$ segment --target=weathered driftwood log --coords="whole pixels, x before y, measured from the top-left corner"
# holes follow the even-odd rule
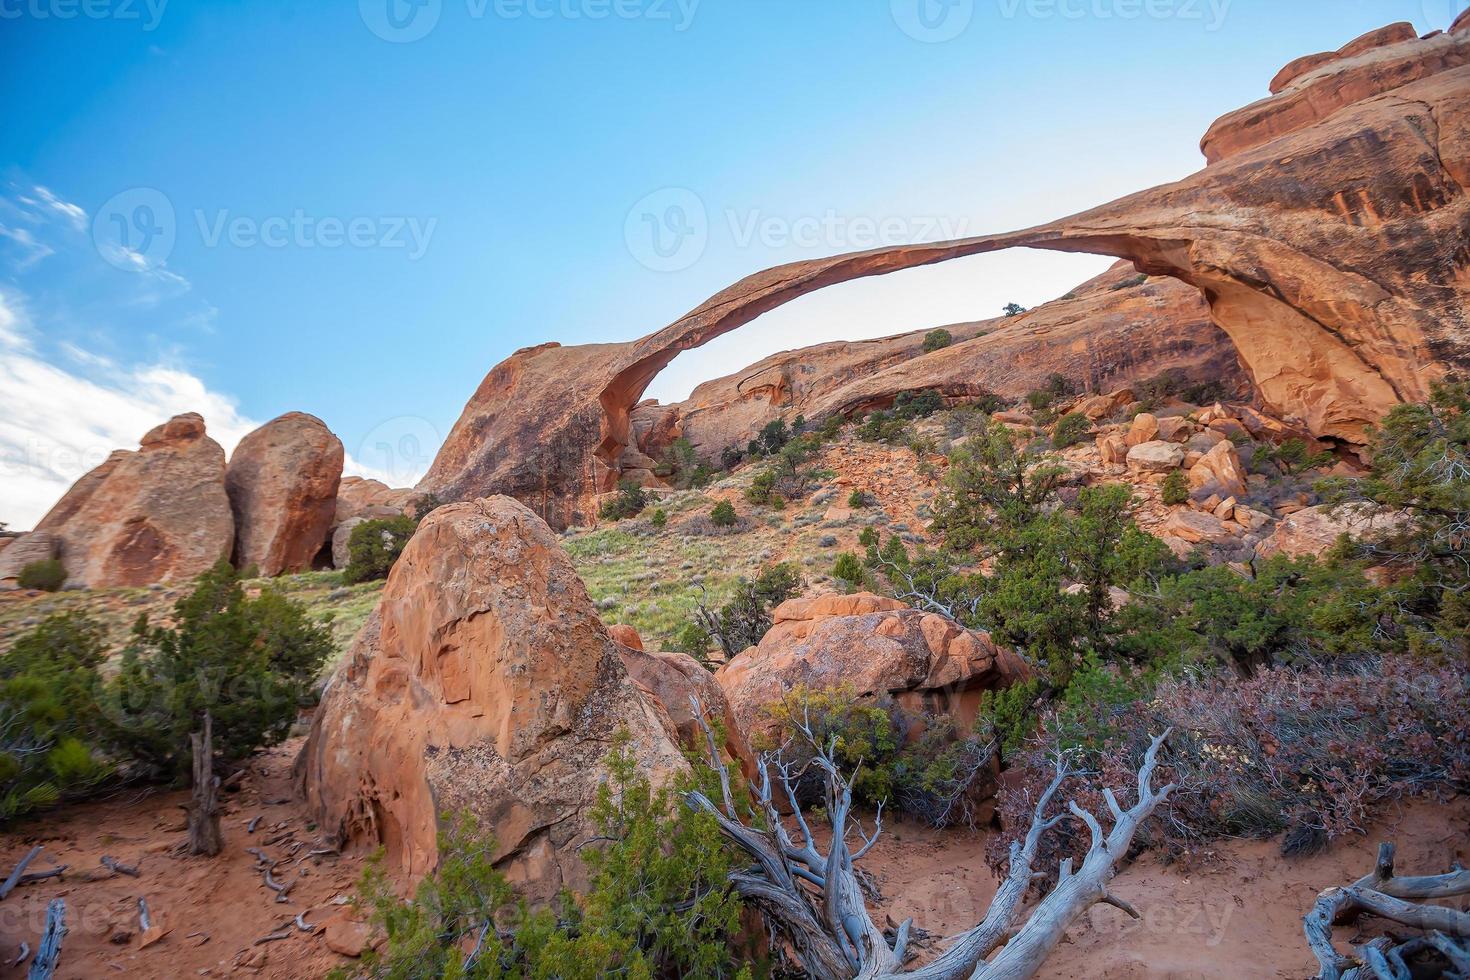
[[[1458,867],[1443,875],[1396,877],[1394,871],[1394,844],[1382,843],[1374,871],[1350,885],[1329,888],[1321,892],[1304,920],[1305,937],[1319,964],[1318,980],[1366,980],[1370,977],[1397,980],[1414,975],[1410,961],[1432,958],[1445,975],[1470,976],[1470,914],[1425,902],[1470,894],[1470,871]],[[1365,914],[1424,931],[1424,935],[1397,940],[1386,936],[1355,947],[1352,957],[1340,953],[1332,941],[1333,927],[1351,922]]]
[[[63,899],[58,898],[52,900],[48,905],[45,929],[36,955],[28,973],[28,980],[50,980],[59,963],[62,941],[67,932],[65,921],[65,903]]]
[[[0,885],[0,900],[2,900],[20,884],[27,868],[40,854],[43,850],[43,846],[37,845],[32,848],[15,866],[8,877]]]
[[[207,711],[204,716],[202,732],[191,733],[193,790],[188,812],[188,846],[190,854],[216,856],[222,848],[217,801],[219,778],[213,773],[212,719]]]
[[[1169,732],[1153,739],[1138,773],[1138,801],[1125,811],[1110,790],[1104,793],[1115,825],[1106,834],[1096,816],[1071,803],[1067,813],[1046,817],[1049,806],[1070,771],[1061,759],[1054,779],[1038,800],[1025,839],[1012,844],[1008,873],[982,921],[953,940],[946,950],[926,967],[904,971],[912,920],[900,924],[891,943],[868,912],[854,866],[879,839],[883,815],[880,807],[870,836],[852,814],[852,784],[834,762],[834,746],[820,744],[805,721],[799,731],[814,755],[811,762],[824,777],[826,819],[831,831],[827,853],[823,854],[797,802],[795,784],[802,774],[778,752],[760,757],[750,812],[743,816],[737,811],[727,770],[709,725],[704,727],[712,765],[720,781],[722,800],[717,804],[696,790],[685,797],[690,808],[712,814],[726,837],[754,863],[729,875],[736,892],[763,915],[769,927],[786,942],[805,974],[823,980],[874,980],[896,976],[924,980],[1019,980],[1033,975],[1077,916],[1096,902],[1110,903],[1137,917],[1131,906],[1107,891],[1116,863],[1126,855],[1137,829],[1173,789],[1172,784],[1156,791],[1151,785],[1159,751]],[[1018,930],[1014,927],[1021,903],[1035,876],[1032,869],[1042,836],[1061,822],[1075,818],[1091,830],[1091,846],[1075,872],[1070,860],[1063,862],[1058,883]],[[783,823],[772,792],[782,791],[801,840],[796,840]],[[702,704],[691,698],[697,718],[704,719]]]

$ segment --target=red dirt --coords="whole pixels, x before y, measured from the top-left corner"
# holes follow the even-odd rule
[[[328,949],[323,933],[292,930],[286,939],[253,946],[304,911],[309,924],[320,925],[339,912],[362,870],[361,854],[306,859],[287,903],[276,903],[245,847],[262,847],[274,857],[285,857],[293,840],[302,842],[298,856],[320,844],[299,802],[292,797],[289,774],[299,740],[257,756],[238,790],[225,796],[224,852],[213,860],[172,853],[184,837],[184,792],[123,793],[113,800],[70,806],[0,837],[0,874],[37,843],[47,848],[30,871],[68,864],[66,876],[17,888],[0,907],[0,976],[21,976],[24,969],[12,967],[21,942],[38,943],[48,900],[60,896],[67,900],[69,928],[57,977],[95,979],[116,975],[149,978],[209,977],[315,978],[348,961]],[[1457,861],[1470,864],[1470,797],[1444,804],[1414,800],[1378,824],[1369,836],[1339,842],[1322,856],[1282,859],[1276,841],[1223,841],[1206,855],[1205,867],[1185,872],[1147,856],[1120,871],[1113,889],[1143,913],[1136,923],[1112,907],[1096,906],[1080,919],[1038,975],[1046,980],[1160,980],[1251,977],[1287,979],[1309,976],[1315,967],[1302,938],[1301,919],[1320,889],[1354,880],[1371,869],[1379,840],[1396,841],[1400,873],[1441,873]],[[984,861],[987,832],[937,831],[903,822],[885,827],[884,837],[862,863],[886,897],[882,909],[895,923],[910,915],[935,938],[922,952],[937,952],[938,941],[979,921],[997,884]],[[141,949],[136,902],[146,897],[155,922],[170,930],[161,941]],[[140,867],[142,877],[107,877],[98,860],[104,853]],[[278,879],[295,874],[290,860],[278,867]],[[263,815],[254,835],[245,826],[255,815]],[[263,843],[285,832],[290,834],[269,847]]]
[[[1373,869],[1378,841],[1395,841],[1400,874],[1440,874],[1455,862],[1470,863],[1470,798],[1460,797],[1447,804],[1415,799],[1378,823],[1367,836],[1336,842],[1326,853],[1306,858],[1281,858],[1278,841],[1222,841],[1210,851],[1205,867],[1186,872],[1164,866],[1150,854],[1119,872],[1112,890],[1138,908],[1143,920],[1135,921],[1111,906],[1096,906],[1083,915],[1037,976],[1046,980],[1234,980],[1243,976],[1295,980],[1315,974],[1316,964],[1305,944],[1301,920],[1322,888],[1353,882]],[[891,829],[861,864],[876,876],[890,916],[896,923],[908,915],[937,937],[951,936],[980,920],[997,884],[984,862],[985,834],[941,833],[906,825]]]
[[[21,942],[37,947],[48,901],[58,896],[67,900],[67,931],[57,978],[242,976],[256,978],[320,977],[345,960],[328,950],[322,931],[299,932],[291,921],[302,911],[308,924],[319,925],[341,910],[332,900],[351,895],[361,868],[360,856],[303,858],[321,844],[291,791],[289,774],[299,739],[257,756],[237,791],[224,795],[222,826],[225,848],[217,858],[190,857],[172,852],[184,838],[186,792],[123,793],[111,800],[66,807],[0,836],[0,876],[37,843],[46,848],[28,870],[43,871],[60,863],[70,867],[63,877],[16,888],[0,906],[0,976],[21,976],[24,968],[13,967]],[[275,858],[287,858],[292,841],[302,842],[295,855],[276,867],[277,880],[301,876],[284,903],[277,903],[246,847],[261,848]],[[141,948],[137,899],[146,898],[155,925],[170,930],[161,940]],[[105,854],[140,869],[140,877],[117,876],[88,881],[88,875],[106,876],[99,859]],[[290,926],[289,938],[254,946],[255,941],[284,927]],[[247,833],[246,824],[261,814],[255,834]]]

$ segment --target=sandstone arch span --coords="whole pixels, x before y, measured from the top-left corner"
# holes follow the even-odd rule
[[[1450,33],[1417,40],[1398,30],[1376,32],[1282,83],[1276,95],[1218,121],[1206,139],[1211,164],[1191,177],[1025,231],[932,244],[881,249],[780,266],[742,279],[666,328],[627,344],[527,348],[496,367],[474,395],[421,486],[452,498],[506,492],[528,502],[555,524],[585,516],[588,498],[615,483],[622,454],[632,444],[629,414],[655,375],[677,356],[804,294],[838,283],[1016,246],[1094,253],[1130,260],[1141,272],[1174,277],[1201,291],[1215,323],[1230,336],[1268,409],[1299,418],[1316,436],[1360,443],[1364,428],[1399,401],[1420,399],[1449,370],[1470,365],[1470,327],[1464,307],[1470,276],[1470,24],[1463,21]]]

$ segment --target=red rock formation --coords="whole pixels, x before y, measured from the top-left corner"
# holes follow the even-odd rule
[[[265,576],[309,569],[326,540],[334,518],[344,457],[343,445],[318,417],[293,411],[272,420],[244,437],[232,453],[226,475],[226,487],[234,514],[236,529],[235,563],[242,568],[254,565]]]
[[[739,726],[749,735],[769,731],[765,710],[797,686],[821,689],[849,685],[859,696],[894,695],[912,709],[952,715],[961,726],[971,723],[982,691],[1008,685],[1026,672],[1018,657],[994,645],[986,634],[963,630],[941,616],[909,608],[895,600],[862,593],[788,600],[775,610],[775,624],[758,645],[732,658],[715,674]]]
[[[555,521],[585,516],[590,496],[613,485],[624,453],[635,445],[632,414],[650,380],[677,356],[802,295],[836,283],[1017,246],[1114,255],[1153,275],[1171,276],[1198,289],[1208,303],[1211,317],[1233,341],[1263,403],[1273,414],[1297,419],[1312,436],[1361,443],[1364,428],[1401,400],[1420,400],[1449,367],[1470,365],[1465,305],[1470,254],[1464,231],[1470,210],[1470,30],[1420,40],[1390,30],[1287,82],[1280,94],[1221,121],[1206,140],[1213,163],[1195,175],[1056,222],[1009,234],[876,250],[790,264],[752,275],[721,292],[670,326],[631,344],[523,350],[491,373],[466,410],[422,485],[456,498],[494,489],[513,493]]]
[[[668,717],[629,679],[617,646],[597,616],[583,585],[546,523],[508,497],[443,506],[427,517],[390,573],[382,599],[328,687],[297,766],[311,807],[333,841],[385,846],[390,859],[416,877],[435,867],[437,816],[468,808],[496,838],[495,860],[533,901],[548,900],[561,888],[586,885],[577,849],[597,833],[587,813],[608,773],[605,758],[619,729],[629,732],[635,757],[657,783],[686,767]]]
[[[53,559],[59,553],[60,541],[54,534],[46,531],[34,531],[14,538],[8,537],[0,540],[0,590],[12,590],[19,587],[19,576],[26,566],[35,562]]]
[[[117,450],[101,465],[82,477],[37,525],[35,530],[52,532],[60,542],[59,556],[68,571],[70,583],[95,588],[142,585],[194,577],[231,553],[234,541],[234,523],[225,489],[225,456],[220,446],[206,435],[204,419],[190,412],[176,417],[146,433],[137,452]]]
[[[1076,288],[1067,297],[1016,316],[948,327],[956,342],[929,354],[921,350],[926,330],[871,341],[832,343],[773,355],[737,374],[701,384],[685,402],[675,405],[640,404],[631,417],[641,451],[656,458],[675,437],[689,437],[699,455],[715,459],[726,446],[743,446],[763,425],[777,418],[804,415],[811,420],[887,407],[902,392],[934,388],[953,400],[991,393],[1018,399],[1058,372],[1082,390],[1113,390],[1172,370],[1190,379],[1240,384],[1245,380],[1230,340],[1209,321],[1208,308],[1196,291],[1172,279],[1158,278],[1139,285],[1132,264],[1120,263],[1106,273]]]

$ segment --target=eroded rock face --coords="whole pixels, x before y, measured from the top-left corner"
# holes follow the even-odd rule
[[[4,538],[0,553],[0,590],[12,590],[19,587],[18,578],[26,566],[35,562],[49,560],[57,557],[61,541],[53,534],[46,531],[35,531],[12,538]]]
[[[192,578],[232,553],[234,541],[234,521],[225,488],[225,456],[220,446],[206,435],[205,421],[195,413],[179,415],[145,434],[137,451],[115,450],[104,463],[82,477],[37,525],[36,530],[51,532],[59,541],[59,556],[68,571],[68,583],[93,588],[141,585]]]
[[[495,862],[535,901],[550,899],[562,887],[585,887],[585,873],[576,849],[596,833],[587,813],[608,773],[605,759],[620,728],[629,732],[631,752],[657,784],[686,768],[668,716],[630,680],[617,646],[599,619],[583,585],[547,525],[517,501],[501,496],[441,507],[425,520],[391,571],[381,602],[328,685],[297,771],[322,828],[336,842],[385,846],[391,860],[416,877],[435,867],[437,815],[468,808],[496,838]]]
[[[770,731],[764,710],[798,685],[815,689],[849,686],[860,696],[893,695],[911,709],[952,715],[961,726],[972,721],[982,691],[1006,686],[1024,675],[1025,667],[1015,655],[996,646],[986,634],[961,629],[944,617],[906,607],[898,601],[866,593],[791,599],[775,610],[775,624],[758,645],[732,658],[715,675],[740,726],[748,735]]]
[[[231,455],[226,476],[226,487],[234,515],[236,530],[235,563],[242,568],[256,565],[261,575],[270,576],[309,569],[328,538],[334,519],[344,457],[343,445],[318,417],[293,411],[271,421],[244,437]]]
[[[1298,511],[1283,518],[1269,537],[1256,546],[1256,554],[1264,559],[1280,554],[1291,558],[1323,556],[1333,548],[1344,534],[1354,539],[1370,538],[1398,529],[1405,519],[1399,514],[1375,509],[1367,505],[1348,505],[1336,508],[1320,505]]]
[[[630,344],[522,350],[492,372],[470,403],[422,485],[452,499],[494,490],[514,494],[559,523],[587,515],[590,498],[614,486],[625,451],[636,445],[635,409],[652,378],[677,356],[798,297],[836,283],[1015,246],[1107,254],[1128,260],[1141,272],[1178,279],[1206,297],[1210,317],[1233,341],[1265,407],[1316,437],[1362,444],[1365,427],[1401,401],[1422,400],[1448,369],[1470,365],[1470,326],[1465,317],[1470,252],[1464,232],[1470,213],[1470,31],[1460,28],[1422,41],[1391,28],[1279,80],[1280,93],[1218,123],[1205,142],[1212,164],[1192,176],[1071,217],[1020,232],[881,249],[783,265],[751,276],[724,290],[670,326]],[[848,405],[865,392],[892,391],[905,370],[912,372],[910,389],[942,386],[922,356],[878,373],[899,375],[849,386]],[[668,414],[643,410],[636,422],[647,431],[672,431]],[[796,391],[765,369],[751,382],[762,392]]]

